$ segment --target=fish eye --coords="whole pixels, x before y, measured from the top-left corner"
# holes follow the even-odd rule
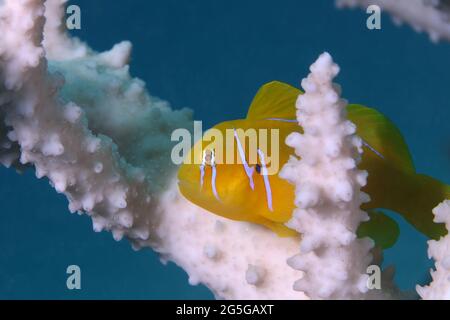
[[[211,150],[207,149],[203,151],[203,156],[202,165],[204,166],[206,165],[211,166],[215,166],[215,153],[214,149]]]
[[[256,164],[255,168],[257,173],[260,174],[261,174],[261,168],[260,164]]]

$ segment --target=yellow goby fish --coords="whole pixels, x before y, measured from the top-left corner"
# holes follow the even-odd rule
[[[189,201],[215,214],[234,220],[251,222],[270,228],[280,236],[295,236],[299,234],[284,225],[290,219],[294,208],[294,186],[279,177],[277,173],[295,151],[284,143],[287,136],[294,131],[303,132],[296,119],[295,101],[302,91],[284,83],[273,81],[261,87],[250,106],[246,119],[223,122],[215,126],[198,141],[186,157],[178,172],[178,183],[180,191]],[[368,210],[371,220],[361,225],[358,234],[371,236],[378,245],[384,248],[390,247],[395,243],[399,233],[398,225],[387,216],[375,210],[381,208],[389,209],[400,214],[419,231],[431,238],[437,239],[446,232],[444,226],[433,222],[432,208],[445,199],[450,197],[450,187],[430,177],[416,173],[408,148],[400,132],[390,120],[376,110],[360,105],[350,104],[347,108],[347,116],[357,127],[357,134],[363,139],[364,151],[359,168],[369,172],[368,183],[362,190],[370,195],[371,201],[363,206],[363,210]],[[266,133],[265,144],[253,150],[247,146],[245,133],[251,131]],[[211,131],[222,134],[227,143],[213,142]],[[270,138],[278,134],[280,144],[274,143]],[[276,131],[273,136],[271,131]]]

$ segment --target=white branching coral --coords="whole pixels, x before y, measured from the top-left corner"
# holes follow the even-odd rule
[[[368,200],[368,196],[359,190],[366,184],[367,172],[358,170],[357,166],[362,150],[362,141],[355,134],[355,125],[346,119],[346,101],[340,98],[340,88],[331,81],[339,73],[339,68],[328,53],[323,53],[310,68],[311,74],[301,82],[306,94],[298,96],[297,105],[297,116],[299,123],[303,128],[305,134],[295,133],[288,136],[286,143],[295,149],[295,153],[298,157],[291,157],[279,175],[295,185],[296,189],[295,203],[297,207],[288,225],[302,234],[300,245],[300,253],[289,260],[289,264],[294,268],[305,272],[304,277],[295,283],[295,289],[303,291],[310,297],[316,299],[342,299],[361,298],[368,290],[366,269],[372,259],[370,252],[374,244],[369,238],[357,239],[356,230],[361,222],[368,220],[368,215],[360,209],[360,205]]]
[[[448,234],[437,241],[435,240],[429,240],[428,243],[429,247],[428,252],[429,257],[435,259],[435,271],[431,270],[431,274],[433,281],[427,286],[423,287],[417,286],[417,291],[422,299],[433,300],[439,299],[440,300],[450,300],[450,234]],[[434,221],[437,223],[445,223],[447,228],[450,232],[450,200],[446,200],[437,206],[433,211],[435,217]]]
[[[7,138],[20,146],[20,163],[34,165],[38,177],[47,177],[58,192],[65,193],[69,200],[69,207],[72,212],[85,211],[91,215],[96,230],[106,229],[112,231],[115,238],[120,239],[125,235],[136,241],[146,241],[149,237],[149,231],[141,227],[150,223],[150,218],[144,213],[149,202],[150,185],[146,184],[143,173],[133,168],[119,157],[116,146],[108,137],[94,134],[86,127],[86,119],[80,107],[73,103],[62,104],[56,95],[62,83],[59,78],[47,75],[47,64],[41,44],[44,21],[44,7],[42,1],[22,0],[24,1],[6,1],[0,11],[0,27],[6,34],[0,44],[0,55],[1,81],[3,85],[2,96],[8,99],[2,106],[2,111],[5,115],[4,122],[8,129]]]
[[[303,293],[292,290],[291,284],[302,272],[290,268],[285,261],[296,252],[296,239],[281,238],[261,227],[219,218],[187,202],[178,192],[175,178],[176,168],[170,160],[170,133],[175,128],[192,126],[191,112],[187,110],[173,111],[166,102],[149,96],[142,81],[130,77],[127,64],[132,45],[124,41],[106,53],[95,53],[80,41],[67,36],[61,26],[64,0],[0,0],[0,117],[0,161],[7,166],[34,166],[38,178],[47,177],[57,191],[66,195],[71,211],[91,215],[94,231],[109,230],[115,239],[128,238],[135,248],[150,247],[160,253],[163,259],[172,261],[187,271],[191,284],[204,283],[218,298],[235,299],[306,299]],[[47,19],[44,36],[44,12]]]
[[[447,0],[336,0],[337,7],[354,7],[358,6],[365,9],[372,5],[378,5],[383,10],[385,10],[391,14],[395,23],[398,24],[405,22],[409,24],[418,32],[424,31],[428,33],[432,41],[436,42],[441,39],[450,41],[450,2]]]

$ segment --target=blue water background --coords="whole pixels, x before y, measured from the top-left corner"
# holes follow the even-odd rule
[[[70,3],[80,5],[82,12],[82,30],[73,32],[99,51],[108,49],[121,40],[130,40],[134,45],[131,73],[146,82],[151,94],[169,101],[175,108],[188,107],[195,110],[195,118],[204,121],[205,128],[224,120],[243,117],[252,98],[259,86],[271,80],[281,80],[298,86],[300,81],[308,72],[309,65],[324,51],[330,52],[342,70],[337,80],[342,86],[344,97],[351,101],[375,107],[390,117],[402,131],[412,152],[417,170],[450,183],[450,134],[449,121],[450,47],[448,43],[432,44],[426,35],[416,33],[408,27],[395,27],[387,15],[382,14],[382,31],[369,31],[365,26],[366,14],[359,10],[336,10],[332,1],[266,0],[189,0],[132,0],[128,1],[78,0]],[[156,255],[149,250],[134,252],[126,241],[115,242],[109,233],[94,233],[89,217],[68,213],[66,199],[51,188],[46,180],[37,180],[31,170],[20,176],[14,170],[1,167],[0,173],[0,298],[84,299],[176,299],[213,298],[212,294],[203,286],[189,286],[185,272],[173,265],[163,266]],[[399,219],[402,229],[402,235],[397,245],[385,253],[386,264],[397,265],[396,279],[401,288],[409,289],[428,280],[427,271],[433,264],[427,259],[425,238]],[[82,291],[69,291],[66,287],[66,267],[71,264],[80,265],[82,272]]]

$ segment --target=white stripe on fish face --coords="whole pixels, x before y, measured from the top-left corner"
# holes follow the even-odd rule
[[[272,200],[272,193],[270,183],[268,176],[268,173],[264,158],[264,154],[258,147],[258,154],[260,159],[261,165],[261,175],[263,176],[266,193],[267,205],[270,211],[273,211]]]
[[[200,184],[202,190],[204,183],[205,167],[203,164],[201,165],[200,166]]]
[[[237,133],[236,129],[234,129],[234,136],[237,142],[237,145],[240,157],[244,167],[246,174],[247,175],[249,179],[249,183],[252,190],[254,190],[254,184],[253,177],[254,169],[253,167],[249,167],[245,157],[245,153],[242,146],[238,136]]]
[[[213,193],[216,198],[216,199],[220,201],[220,198],[217,191],[216,186],[216,178],[217,172],[216,167],[214,164],[212,167],[212,174],[211,181],[212,189]]]
[[[200,166],[200,185],[202,190],[204,183],[205,168],[208,164],[208,162],[211,163],[208,159],[208,154],[209,150],[204,150],[203,152],[202,163]],[[212,150],[211,155],[213,152]]]
[[[205,171],[206,166],[211,166],[212,170],[211,183],[212,191],[216,199],[220,201],[220,198],[217,191],[216,184],[217,171],[215,161],[215,155],[214,150],[210,151],[209,156],[210,159],[208,161],[208,150],[205,150],[203,154],[203,160],[201,165],[200,166],[200,182],[201,188],[203,188]]]

